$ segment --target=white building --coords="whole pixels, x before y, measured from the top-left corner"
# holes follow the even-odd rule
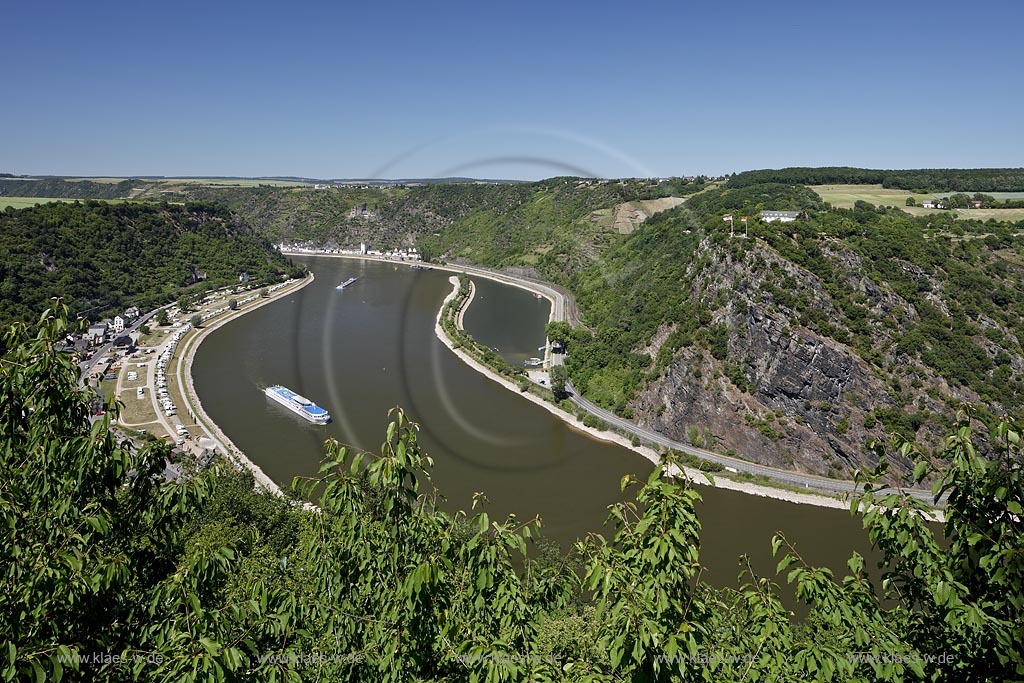
[[[112,328],[115,333],[119,334],[123,332],[125,328],[126,318],[120,315],[113,317]]]
[[[792,222],[800,217],[800,212],[792,211],[771,211],[765,210],[760,212],[760,216],[764,222]]]

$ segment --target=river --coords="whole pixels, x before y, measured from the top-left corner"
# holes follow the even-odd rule
[[[474,492],[486,494],[492,519],[514,512],[522,520],[541,515],[544,534],[565,546],[589,533],[600,532],[610,504],[622,499],[618,483],[625,474],[646,477],[652,465],[634,452],[575,432],[548,412],[470,369],[434,336],[434,320],[442,300],[450,291],[449,272],[420,270],[374,261],[305,256],[294,259],[316,273],[316,281],[299,291],[236,319],[208,337],[195,355],[193,371],[196,390],[208,414],[246,455],[286,489],[293,477],[315,475],[325,439],[334,438],[362,449],[379,451],[390,408],[400,404],[421,427],[420,443],[434,459],[433,482],[447,498],[447,509],[470,509]],[[872,558],[866,535],[848,513],[702,487],[703,502],[698,509],[703,527],[701,561],[708,568],[704,578],[717,585],[734,586],[740,554],[748,554],[759,574],[774,574],[769,543],[774,532],[785,531],[807,561],[842,571],[852,549]],[[466,330],[514,363],[539,354],[549,304],[525,290],[474,277],[478,292],[464,319]],[[313,426],[265,397],[261,388],[281,383],[329,409],[335,421],[325,426]],[[358,280],[340,292],[334,287],[352,276]]]

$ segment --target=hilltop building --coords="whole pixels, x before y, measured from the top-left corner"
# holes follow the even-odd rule
[[[794,211],[772,211],[764,210],[759,213],[764,222],[792,222],[801,216],[800,212]]]

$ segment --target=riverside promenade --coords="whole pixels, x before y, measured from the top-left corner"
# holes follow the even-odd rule
[[[313,282],[314,276],[311,272],[305,279],[292,281],[268,289],[268,297],[257,298],[235,310],[226,312],[210,320],[192,334],[186,335],[178,345],[179,361],[176,366],[174,376],[183,399],[185,411],[180,414],[192,417],[194,426],[203,430],[216,449],[238,469],[248,469],[260,487],[277,495],[283,495],[281,488],[238,448],[213,420],[207,414],[195,389],[192,373],[192,365],[196,351],[209,334],[239,317],[297,291]]]

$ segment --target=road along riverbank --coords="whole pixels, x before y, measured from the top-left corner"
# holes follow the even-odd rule
[[[283,495],[281,488],[257,465],[245,455],[207,414],[195,389],[192,373],[192,366],[196,351],[208,335],[230,322],[256,309],[271,303],[284,296],[294,293],[313,282],[314,274],[310,272],[306,278],[272,291],[268,291],[268,296],[211,320],[194,334],[182,340],[179,363],[177,369],[179,384],[187,408],[194,416],[196,423],[204,429],[217,446],[219,453],[223,455],[238,468],[246,468],[252,473],[258,485],[266,490],[278,495]]]

